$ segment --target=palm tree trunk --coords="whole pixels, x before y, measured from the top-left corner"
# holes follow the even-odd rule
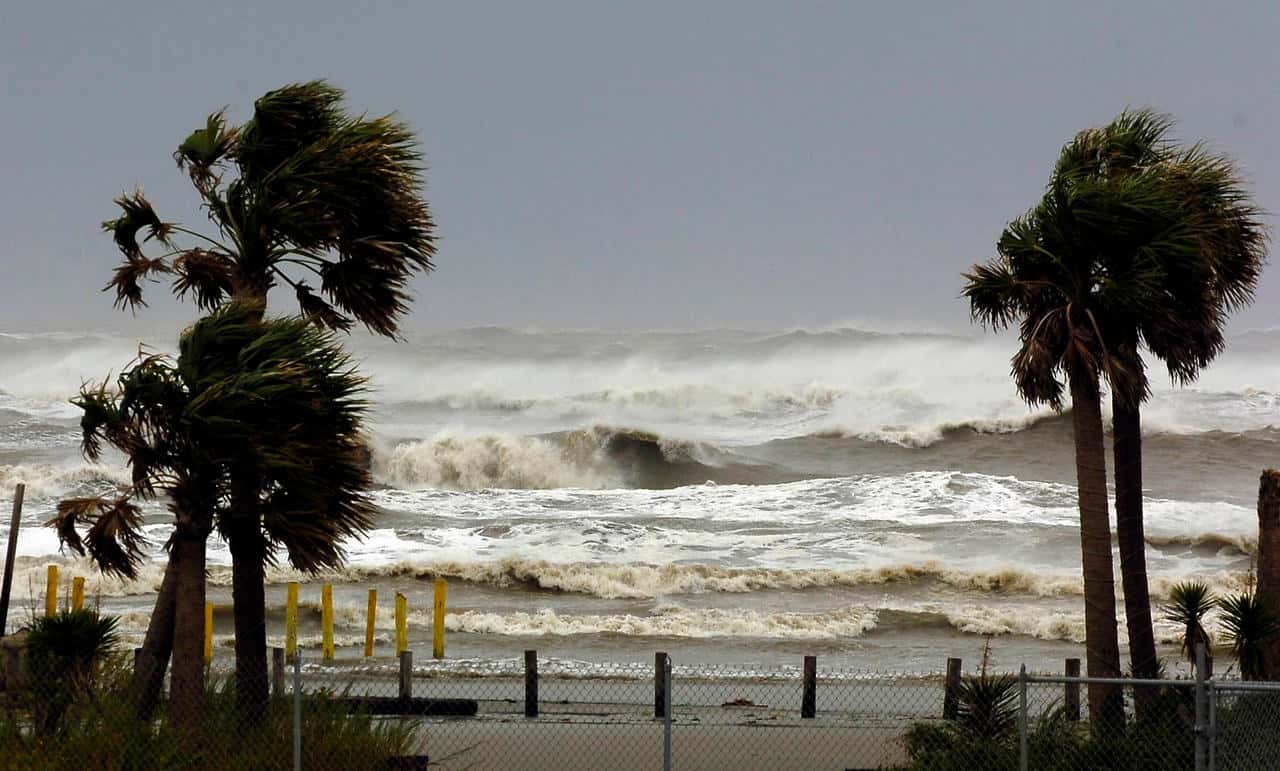
[[[135,713],[140,721],[149,721],[153,715],[161,694],[165,674],[174,645],[177,580],[182,555],[176,550],[171,550],[141,650],[139,654],[132,685]]]
[[[1145,555],[1142,471],[1142,447],[1139,406],[1128,406],[1113,394],[1113,427],[1115,471],[1116,524],[1130,653],[1131,672],[1135,678],[1154,679],[1158,673]],[[1139,718],[1147,717],[1154,694],[1148,688],[1135,689],[1135,707]]]
[[[265,607],[265,574],[266,544],[259,519],[257,489],[251,479],[239,481],[233,494],[233,504],[236,508],[237,520],[227,535],[233,562],[233,599],[235,611],[236,701],[240,717],[251,725],[260,721],[265,714],[269,695],[266,650]]]
[[[1257,590],[1259,597],[1272,603],[1274,608],[1280,609],[1280,471],[1273,469],[1262,471],[1258,499],[1258,517],[1259,523],[1258,546],[1258,581]],[[1263,678],[1269,680],[1280,679],[1280,638],[1269,642],[1264,659]]]
[[[1091,372],[1076,364],[1069,373],[1075,445],[1085,607],[1086,649],[1089,677],[1118,678],[1120,673],[1113,565],[1108,509],[1105,453],[1098,382]],[[1088,689],[1091,720],[1097,725],[1121,726],[1123,720],[1122,690],[1118,685],[1091,684]]]
[[[233,471],[234,477],[231,493],[231,506],[236,518],[227,534],[232,560],[236,667],[235,671],[237,708],[241,718],[248,725],[258,724],[265,715],[269,694],[269,686],[266,651],[265,606],[265,573],[266,545],[261,526],[259,499],[261,494],[253,469],[241,468]],[[269,283],[264,277],[243,277],[235,295],[237,300],[259,304],[258,321],[264,316]]]
[[[170,717],[175,724],[184,727],[193,727],[200,722],[203,710],[205,679],[203,658],[205,586],[206,537],[185,531],[181,527],[170,551],[178,566],[176,573],[176,610],[174,616],[173,670],[170,694]]]

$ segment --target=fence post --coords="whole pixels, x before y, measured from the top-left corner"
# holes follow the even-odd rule
[[[322,586],[322,605],[321,612],[322,634],[322,658],[326,661],[334,661],[335,655],[333,625],[333,608],[332,585],[327,583]]]
[[[377,610],[377,589],[369,589],[368,594],[367,617],[365,635],[364,657],[368,658],[372,657],[374,652],[374,638]]]
[[[285,649],[287,657],[294,658],[297,654],[297,624],[298,594],[299,586],[297,582],[290,582],[287,584],[286,597],[285,626]]]
[[[18,535],[25,491],[25,484],[17,484],[14,493],[14,499],[2,583],[0,583],[0,637],[5,636],[16,552]]]
[[[204,609],[204,638],[203,657],[206,668],[211,665],[213,654],[213,627],[214,605],[206,601]]]
[[[1025,663],[1020,667],[1019,678],[1019,704],[1018,719],[1019,741],[1019,765],[1020,771],[1029,771],[1028,732],[1027,675]]]
[[[294,771],[301,771],[302,766],[301,757],[301,653],[295,652],[293,659],[293,747]]]
[[[1205,685],[1206,679],[1206,651],[1203,643],[1197,643],[1195,653],[1196,660],[1195,675],[1195,695],[1194,712],[1195,716],[1194,731],[1194,765],[1195,771],[1205,771],[1207,757],[1207,735],[1206,724],[1207,702]]]
[[[1064,703],[1064,711],[1067,720],[1075,722],[1080,721],[1080,682],[1069,682],[1065,684]],[[1081,671],[1081,661],[1077,658],[1066,658],[1065,663],[1065,677],[1070,678],[1079,678]]]
[[[803,672],[803,690],[801,714],[802,719],[811,719],[815,717],[816,711],[816,656],[805,656]]]
[[[402,701],[406,701],[412,698],[412,664],[413,656],[412,651],[408,650],[399,653],[399,697]]]
[[[284,695],[285,691],[285,653],[283,647],[274,647],[271,649],[272,655],[272,668],[271,672],[272,692],[274,696],[279,697]]]
[[[947,720],[955,720],[958,714],[959,690],[961,684],[962,662],[961,658],[947,658],[944,691],[943,718]]]
[[[672,666],[670,658],[664,655],[664,668],[663,679],[665,687],[664,746],[663,754],[664,760],[664,771],[672,771]]]
[[[395,598],[396,653],[397,657],[408,649],[407,642],[407,597],[397,591]]]
[[[55,564],[50,564],[47,569],[47,580],[45,617],[52,617],[57,615],[58,573],[58,566]]]
[[[81,576],[77,576],[73,578],[72,586],[71,609],[75,611],[81,610],[84,604],[85,592],[85,578]]]
[[[537,655],[536,650],[528,650],[524,651],[525,667],[525,717],[538,717],[538,684]]]
[[[656,652],[655,657],[655,699],[654,704],[655,718],[662,718],[666,715],[665,708],[667,697],[665,673],[669,656],[664,652]]]
[[[433,622],[433,659],[443,659],[445,655],[445,622],[447,585],[444,579],[437,578],[434,583]]]
[[[1216,771],[1217,712],[1217,692],[1214,681],[1210,678],[1208,685],[1209,726],[1208,749],[1208,771]]]

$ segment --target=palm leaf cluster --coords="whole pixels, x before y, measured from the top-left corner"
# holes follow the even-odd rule
[[[965,291],[975,319],[998,330],[1018,322],[1021,345],[1011,364],[1019,391],[1030,403],[1063,406],[1063,375],[1070,362],[1080,363],[1080,372],[1101,375],[1126,402],[1136,403],[1147,395],[1148,383],[1135,345],[1142,344],[1167,363],[1171,377],[1182,383],[1192,379],[1223,347],[1224,314],[1251,299],[1264,259],[1266,232],[1232,162],[1197,145],[1181,149],[1164,138],[1171,123],[1167,117],[1144,110],[1126,112],[1106,127],[1084,131],[1063,148],[1042,201],[1007,227],[998,242],[998,259],[972,268]]]
[[[1267,679],[1271,676],[1274,665],[1269,659],[1269,650],[1280,631],[1280,615],[1269,596],[1254,591],[1221,597],[1215,596],[1206,584],[1199,582],[1182,582],[1172,587],[1168,603],[1164,607],[1165,618],[1184,627],[1183,652],[1194,662],[1196,646],[1202,644],[1208,650],[1212,640],[1202,624],[1210,611],[1218,609],[1223,635],[1239,665],[1241,677],[1247,680]]]
[[[363,396],[365,384],[329,333],[300,318],[258,321],[259,308],[234,302],[196,323],[182,335],[176,361],[161,355],[143,355],[110,385],[106,382],[84,387],[75,402],[83,410],[82,429],[85,455],[97,459],[105,443],[124,453],[130,465],[133,485],[119,498],[77,498],[61,502],[54,524],[65,547],[92,557],[103,570],[132,577],[144,555],[143,521],[137,502],[164,494],[180,528],[190,528],[203,539],[215,526],[226,527],[238,516],[232,502],[233,470],[250,458],[261,483],[263,527],[271,547],[284,549],[291,564],[304,571],[336,566],[344,559],[340,541],[368,529],[374,509],[365,494],[370,482],[358,428],[367,408]]]
[[[104,223],[124,257],[107,288],[115,292],[117,306],[135,308],[143,304],[143,283],[168,277],[174,295],[191,298],[206,311],[233,296],[264,297],[279,281],[293,288],[302,315],[323,327],[345,331],[358,321],[376,333],[393,336],[409,300],[406,288],[413,271],[430,271],[435,250],[434,224],[423,197],[423,162],[410,129],[393,117],[349,116],[342,107],[343,92],[321,80],[287,86],[264,95],[255,103],[254,116],[242,126],[229,126],[223,113],[216,113],[182,142],[174,156],[179,167],[187,172],[216,231],[206,235],[163,221],[139,191],[116,199],[121,215]],[[144,245],[153,240],[165,250],[152,258],[144,253]],[[174,243],[178,235],[193,239],[187,247]]]

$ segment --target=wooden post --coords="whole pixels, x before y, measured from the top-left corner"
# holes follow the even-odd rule
[[[374,636],[376,620],[377,606],[377,593],[376,589],[370,589],[368,593],[367,614],[365,637],[364,656],[368,658],[372,657],[374,652]]]
[[[962,663],[961,658],[947,658],[944,689],[943,718],[947,720],[955,720],[958,714],[959,696],[959,690],[961,685]]]
[[[271,672],[272,694],[277,697],[282,697],[285,693],[285,650],[281,647],[274,647],[271,649],[272,657],[272,667]]]
[[[395,605],[396,645],[396,654],[398,656],[408,650],[407,637],[407,598],[402,593],[397,593]]]
[[[411,650],[405,650],[399,654],[399,698],[406,701],[412,698],[412,663],[413,655]]]
[[[82,609],[84,603],[85,585],[85,579],[81,576],[73,577],[71,605],[72,610],[78,610]]]
[[[433,626],[433,659],[443,659],[445,655],[445,622],[447,585],[444,579],[437,578],[434,583]]]
[[[525,717],[538,717],[538,686],[537,655],[536,650],[526,650],[524,654],[525,664]]]
[[[1064,704],[1064,711],[1067,721],[1079,722],[1080,718],[1080,684],[1076,682],[1065,683]],[[1081,660],[1077,658],[1066,658],[1064,674],[1069,678],[1079,678],[1081,671]]]
[[[47,579],[45,613],[46,617],[54,617],[57,613],[58,573],[58,566],[55,564],[49,564],[47,571]]]
[[[333,611],[332,588],[331,584],[323,584],[322,589],[322,658],[326,661],[332,661],[335,657],[333,633]]]
[[[804,656],[803,680],[803,692],[801,710],[801,719],[810,719],[815,718],[816,712],[816,656],[808,656]]]
[[[7,618],[16,553],[18,534],[25,490],[25,484],[18,484],[15,488],[13,505],[2,584],[0,584],[0,638],[6,635]]]
[[[665,675],[665,670],[668,654],[664,652],[656,652],[655,657],[655,698],[654,702],[655,712],[655,718],[663,718],[666,714],[665,710],[667,698]]]
[[[214,605],[206,601],[204,611],[205,624],[204,629],[204,636],[203,659],[206,666],[211,665],[213,654],[213,625]]]
[[[290,660],[297,655],[297,626],[298,594],[299,586],[297,582],[288,582],[287,587],[287,596],[285,616],[285,651],[287,656]]]

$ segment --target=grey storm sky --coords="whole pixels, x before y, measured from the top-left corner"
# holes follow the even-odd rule
[[[486,324],[579,327],[814,326],[835,323],[964,329],[968,310],[958,296],[963,268],[989,257],[1000,229],[1038,197],[1059,147],[1082,127],[1104,123],[1127,106],[1151,106],[1177,116],[1182,138],[1206,138],[1243,164],[1263,208],[1280,212],[1280,98],[1280,3],[1047,3],[535,2],[224,2],[7,3],[0,12],[0,257],[5,262],[0,329],[127,327],[132,321],[99,292],[118,256],[98,224],[112,214],[111,197],[141,184],[165,218],[199,224],[203,220],[170,152],[210,111],[228,104],[234,121],[248,118],[254,97],[283,83],[325,77],[347,90],[352,107],[376,113],[397,111],[420,133],[430,166],[428,192],[441,236],[438,272],[415,282],[414,328]],[[1280,325],[1280,266],[1271,267],[1253,308],[1237,316],[1236,328]],[[189,317],[156,288],[145,316],[155,322]]]

